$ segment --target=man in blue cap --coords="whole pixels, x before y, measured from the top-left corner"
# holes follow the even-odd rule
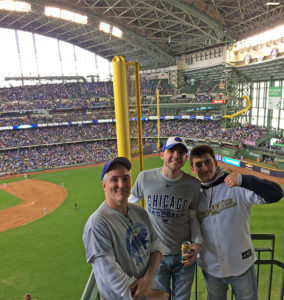
[[[171,295],[175,300],[189,300],[191,293],[191,289],[194,277],[195,265],[196,258],[201,248],[202,240],[199,222],[196,215],[200,185],[200,181],[181,170],[187,159],[188,150],[185,141],[179,137],[170,137],[164,144],[160,156],[163,161],[163,167],[143,171],[139,174],[129,198],[129,202],[137,202],[143,198],[145,199],[146,209],[158,236],[165,248],[164,255],[155,276],[154,283],[154,287],[165,291]],[[190,254],[181,258],[181,246],[184,241],[192,243]]]
[[[116,157],[105,164],[102,170],[101,177],[102,184],[105,194],[105,200],[100,206],[89,218],[84,228],[83,239],[86,250],[87,263],[92,264],[96,281],[100,294],[102,300],[152,299],[159,300],[168,300],[168,294],[162,291],[151,288],[154,276],[162,256],[163,248],[154,230],[147,214],[141,206],[134,204],[128,204],[128,198],[131,186],[130,174],[131,164],[127,158],[121,157]]]

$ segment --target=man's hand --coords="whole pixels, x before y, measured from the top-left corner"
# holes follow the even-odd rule
[[[224,180],[225,184],[230,188],[238,186],[239,180],[239,174],[235,172],[230,169],[228,169],[230,173]]]
[[[135,299],[142,298],[146,298],[150,300],[168,300],[169,296],[169,294],[168,293],[161,290],[155,289],[150,288],[146,293],[146,291],[145,289],[145,293],[139,293],[137,289],[140,287],[142,287],[142,285],[140,286],[138,281],[142,280],[140,279],[138,280],[137,280],[129,286],[130,290],[131,290],[132,298]]]
[[[150,258],[148,264],[147,269],[143,277],[138,279],[132,283],[129,287],[131,291],[131,294],[133,299],[142,298],[149,298],[149,294],[150,296],[152,291],[151,287],[153,282],[156,271],[162,258],[162,253],[159,251],[155,251],[150,254]]]
[[[202,247],[202,245],[200,244],[192,244],[189,253],[184,254],[182,263],[183,263],[184,266],[189,266],[193,264],[196,261],[198,253],[201,251]]]
[[[143,277],[139,279],[138,279],[132,283],[129,287],[130,288],[133,299],[142,298],[146,298],[149,293],[151,288],[152,282],[153,281],[149,279],[151,278]]]
[[[167,300],[169,299],[169,295],[168,293],[161,290],[153,289],[151,289],[147,299],[152,300]]]

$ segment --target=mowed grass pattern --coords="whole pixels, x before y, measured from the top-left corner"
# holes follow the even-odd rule
[[[80,299],[92,267],[85,262],[85,251],[82,240],[82,234],[85,223],[90,215],[100,204],[104,199],[104,195],[100,180],[100,173],[103,166],[67,170],[63,170],[59,172],[50,173],[32,174],[31,178],[49,181],[59,184],[63,183],[67,191],[67,197],[63,204],[50,214],[29,224],[0,234],[0,300],[21,300],[26,293],[30,293],[34,300],[75,300]],[[276,233],[276,259],[283,261],[284,237],[284,230],[283,213],[284,201],[269,206],[253,207],[251,222],[252,233]],[[144,160],[144,168],[147,169],[161,166],[161,161],[159,157],[149,157]],[[138,173],[138,161],[134,161],[132,174],[134,181]],[[5,207],[9,207],[8,200],[3,199],[7,193],[1,193],[1,201],[5,201]],[[203,283],[201,285],[201,299],[206,299]],[[23,180],[23,177],[2,181],[0,183],[18,180]],[[183,170],[189,172],[189,164],[188,160]],[[75,201],[78,205],[78,210],[74,209]],[[203,282],[200,271],[199,283]]]

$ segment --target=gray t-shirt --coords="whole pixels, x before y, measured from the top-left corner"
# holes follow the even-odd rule
[[[92,263],[96,280],[102,300],[121,300],[130,299],[130,291],[128,287],[135,280],[142,277],[146,271],[150,255],[153,251],[159,251],[163,254],[163,247],[158,239],[147,214],[141,206],[129,202],[127,214],[123,214],[113,209],[104,202],[100,206],[89,218],[84,228],[83,239],[86,250],[87,263]]]
[[[200,225],[196,215],[200,189],[200,181],[192,176],[186,173],[176,180],[171,180],[162,175],[161,168],[142,171],[139,175],[133,187],[129,202],[136,202],[144,197],[145,201],[146,209],[159,238],[165,247],[164,255],[172,255],[180,253],[181,245],[183,241],[189,241],[202,244],[202,239],[200,231]]]

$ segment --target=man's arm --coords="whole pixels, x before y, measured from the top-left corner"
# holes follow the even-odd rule
[[[231,173],[226,177],[224,181],[226,185],[230,188],[237,186],[239,186],[251,191],[252,191],[259,196],[263,198],[266,203],[272,203],[277,202],[283,197],[283,193],[282,189],[279,184],[269,180],[261,179],[255,176],[251,175],[242,175],[236,172],[229,170]]]
[[[200,224],[199,220],[197,216],[197,209],[199,204],[200,198],[200,194],[199,189],[198,191],[191,205],[190,204],[189,214],[190,222],[191,240],[192,244],[190,253],[184,256],[183,258],[183,262],[184,266],[189,266],[193,264],[196,260],[198,255],[202,248],[203,239],[201,233]]]
[[[137,298],[149,297],[151,288],[153,282],[154,276],[162,258],[162,256],[161,252],[157,251],[151,253],[148,264],[147,269],[143,277],[138,279],[130,286],[130,290],[132,291],[132,295],[134,299]]]
[[[128,276],[122,269],[118,263],[116,262],[114,256],[102,256],[98,257],[93,260],[92,265],[94,272],[96,280],[102,282],[106,285],[113,291],[117,294],[123,297],[128,299],[132,299],[130,287],[132,283],[137,279],[132,276]]]
[[[168,300],[169,295],[165,292],[160,290],[150,288],[144,292],[142,291],[143,287],[142,281],[144,283],[147,282],[152,276],[152,281],[155,273],[155,269],[156,265],[161,259],[161,253],[157,251],[149,261],[149,266],[143,278],[137,280],[135,277],[129,276],[126,274],[116,262],[114,258],[110,256],[102,256],[95,258],[92,264],[96,280],[99,281],[103,281],[112,290],[117,294],[127,299],[134,299],[141,298],[141,295],[148,299],[155,300]],[[135,296],[137,288],[141,290],[141,294]],[[145,282],[142,279],[145,277]]]
[[[132,194],[131,194],[128,199],[128,202],[133,203],[138,203],[141,199],[137,197]]]

